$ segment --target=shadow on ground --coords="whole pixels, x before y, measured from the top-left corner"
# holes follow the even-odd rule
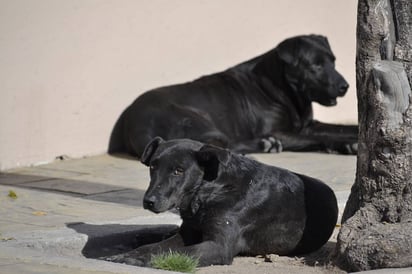
[[[88,240],[81,253],[87,258],[97,258],[119,254],[132,250],[140,246],[161,241],[166,239],[172,236],[178,232],[179,227],[175,225],[132,225],[110,224],[97,225],[80,222],[81,223],[72,223],[66,224],[68,228],[74,229],[77,233],[88,235]],[[327,267],[333,264],[332,258],[336,243],[329,241],[320,249],[314,252],[296,257],[306,265],[311,266],[322,266]]]
[[[175,225],[132,225],[110,224],[97,225],[80,222],[81,223],[70,223],[66,224],[67,227],[72,229],[79,233],[87,235],[88,239],[86,244],[82,250],[82,254],[88,258],[98,258],[104,256],[109,256],[129,251],[140,246],[161,241],[170,237],[177,233],[179,227]]]

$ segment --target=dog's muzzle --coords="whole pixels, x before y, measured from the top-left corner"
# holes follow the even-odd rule
[[[338,87],[338,96],[344,96],[346,93],[349,87],[349,84],[345,81],[346,82],[342,82]]]
[[[155,206],[156,200],[157,200],[155,196],[150,196],[152,197],[144,197],[143,204],[144,209],[152,210]]]
[[[160,198],[155,196],[151,196],[147,197],[145,196],[143,200],[143,208],[151,211],[155,213],[160,213],[169,210],[169,204],[168,200]]]

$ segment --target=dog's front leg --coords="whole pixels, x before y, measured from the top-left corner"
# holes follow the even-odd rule
[[[220,265],[229,265],[232,263],[233,259],[236,254],[234,248],[217,243],[213,241],[206,241],[198,244],[176,248],[172,250],[181,253],[188,255],[199,260],[199,266]]]
[[[183,239],[179,233],[167,239],[160,242],[155,243],[142,246],[130,251],[123,253],[115,255],[100,258],[107,261],[132,265],[139,266],[150,266],[150,262],[153,255],[162,253],[177,249],[182,246],[184,246]]]
[[[190,256],[199,260],[199,266],[220,265],[228,265],[232,263],[235,254],[222,246],[210,241],[203,242],[195,245],[187,246],[178,246],[170,244],[170,242],[166,244],[163,242],[143,246],[128,252],[102,258],[103,259],[112,262],[121,263],[138,266],[151,266],[150,262],[153,256],[154,255],[171,252],[176,252]]]

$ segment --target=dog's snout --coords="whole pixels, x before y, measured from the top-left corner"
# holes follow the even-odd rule
[[[338,88],[338,91],[340,95],[344,95],[348,89],[349,88],[349,84],[346,82],[344,82],[340,84]]]
[[[144,209],[148,209],[150,210],[154,208],[156,201],[156,197],[152,196],[150,197],[145,197],[143,201],[143,205]]]

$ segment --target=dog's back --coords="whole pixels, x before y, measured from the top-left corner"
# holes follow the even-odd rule
[[[330,187],[318,180],[304,175],[296,174],[304,181],[306,213],[306,223],[302,238],[292,254],[302,254],[311,252],[317,250],[326,243],[332,234],[336,224],[338,216],[337,200],[333,191]]]

